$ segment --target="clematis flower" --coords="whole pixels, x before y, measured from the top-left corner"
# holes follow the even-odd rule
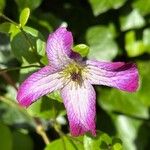
[[[44,95],[52,92],[56,90],[60,90],[64,105],[66,109],[70,127],[71,134],[74,136],[78,136],[83,134],[86,132],[90,132],[94,135],[96,135],[95,124],[95,118],[96,110],[95,106],[96,102],[96,94],[94,89],[92,85],[104,85],[112,87],[117,88],[124,91],[133,92],[138,88],[138,72],[135,64],[130,63],[118,62],[102,62],[94,60],[83,60],[80,55],[72,51],[73,40],[72,33],[68,31],[63,27],[59,27],[54,33],[50,34],[48,38],[46,51],[48,56],[49,64],[38,71],[34,73],[30,76],[23,82],[19,88],[18,92],[17,99],[20,105],[27,107]]]

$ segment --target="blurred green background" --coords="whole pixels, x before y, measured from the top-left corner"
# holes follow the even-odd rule
[[[150,150],[150,120],[149,116],[150,112],[149,105],[150,107],[150,0],[0,0],[0,150],[56,150],[122,150]],[[140,85],[139,90],[135,93],[128,93],[107,87],[99,86],[95,87],[97,92],[97,114],[96,123],[98,132],[97,137],[93,137],[88,134],[77,138],[68,136],[69,128],[66,117],[66,113],[59,92],[52,93],[42,98],[27,109],[22,108],[17,104],[16,95],[18,85],[30,74],[41,66],[47,64],[47,58],[45,54],[45,46],[48,35],[57,28],[64,25],[73,33],[74,39],[74,46],[83,43],[89,46],[90,48],[87,58],[110,61],[116,61],[135,62],[138,66],[140,77]],[[51,142],[43,138],[46,133]]]

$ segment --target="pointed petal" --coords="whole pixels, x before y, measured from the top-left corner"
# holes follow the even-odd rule
[[[87,66],[87,72],[88,72],[86,76],[91,84],[100,85],[104,85],[114,87],[124,91],[133,92],[137,90],[138,86],[139,77],[138,76],[138,71],[136,65],[131,63],[117,62],[112,63],[110,62],[105,62],[93,61],[89,60],[86,62]]]
[[[90,132],[94,135],[96,135],[95,128],[95,102],[96,96],[95,91],[91,84],[87,81],[82,82],[84,83],[79,84],[76,82],[71,81],[71,82],[64,87],[61,92],[62,97],[64,102],[65,107],[67,111],[71,133],[74,136],[78,136],[83,134],[86,132]]]
[[[59,28],[53,33],[49,35],[47,43],[47,53],[49,61],[49,63],[54,65],[54,66],[58,68],[62,66],[64,66],[62,65],[68,63],[69,59],[70,60],[69,56],[70,56],[72,52],[71,48],[73,44],[73,40],[72,33],[68,31],[67,30],[65,27],[61,27]]]
[[[28,106],[42,96],[51,92],[58,89],[62,88],[63,84],[63,83],[62,79],[61,79],[59,74],[56,69],[55,69],[50,66],[47,66],[34,73],[25,80],[21,85],[18,90],[17,99],[20,105],[28,107]]]

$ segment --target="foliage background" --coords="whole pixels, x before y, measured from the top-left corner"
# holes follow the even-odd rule
[[[150,121],[149,117],[150,95],[150,16],[150,0],[60,0],[0,0],[0,70],[0,150],[39,150],[43,149],[48,150],[54,149],[71,150],[81,149],[90,150],[144,150],[148,150],[150,146]],[[27,109],[24,109],[17,105],[16,98],[16,90],[19,84],[31,73],[36,70],[42,65],[47,64],[47,59],[45,55],[45,44],[48,34],[61,25],[68,25],[69,30],[73,32],[75,45],[84,43],[90,47],[90,51],[87,56],[89,58],[95,58],[100,60],[115,61],[127,61],[136,62],[140,75],[140,85],[139,90],[135,93],[127,93],[114,89],[100,86],[96,87],[97,95],[97,121],[96,121],[98,133],[96,138],[92,137],[88,134],[78,138],[70,137],[68,127],[68,123],[66,119],[66,114],[59,92],[52,93],[42,98]],[[46,133],[51,143],[44,137]],[[84,53],[86,49],[79,49]],[[26,7],[30,8],[22,11]],[[7,17],[11,19],[10,21]]]

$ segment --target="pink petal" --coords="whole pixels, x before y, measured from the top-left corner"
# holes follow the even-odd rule
[[[139,77],[138,76],[138,71],[136,65],[131,63],[117,62],[112,63],[110,62],[105,62],[93,61],[89,60],[85,63],[87,63],[87,71],[88,69],[87,78],[88,78],[90,83],[92,84],[99,85],[104,85],[114,87],[124,91],[133,92],[137,90],[138,86]]]
[[[64,101],[64,104],[66,108],[69,121],[69,122],[71,133],[74,136],[78,136],[83,134],[86,132],[90,132],[94,135],[96,135],[95,128],[95,103],[96,95],[94,89],[91,84],[87,81],[83,81],[83,83],[79,84],[76,82],[72,81],[68,84],[62,89],[61,94]]]
[[[49,35],[47,43],[47,53],[49,61],[49,63],[58,68],[62,67],[63,65],[68,63],[70,60],[69,56],[73,53],[72,52],[71,48],[73,44],[73,40],[72,33],[68,31],[67,30],[66,28],[62,27],[59,28],[53,33]]]
[[[56,69],[55,69],[50,66],[47,66],[34,73],[30,76],[23,82],[19,88],[18,92],[17,99],[20,105],[28,107],[28,106],[42,96],[51,92],[58,89],[62,88],[63,84],[63,83],[62,79],[61,79],[59,74],[58,74]]]

